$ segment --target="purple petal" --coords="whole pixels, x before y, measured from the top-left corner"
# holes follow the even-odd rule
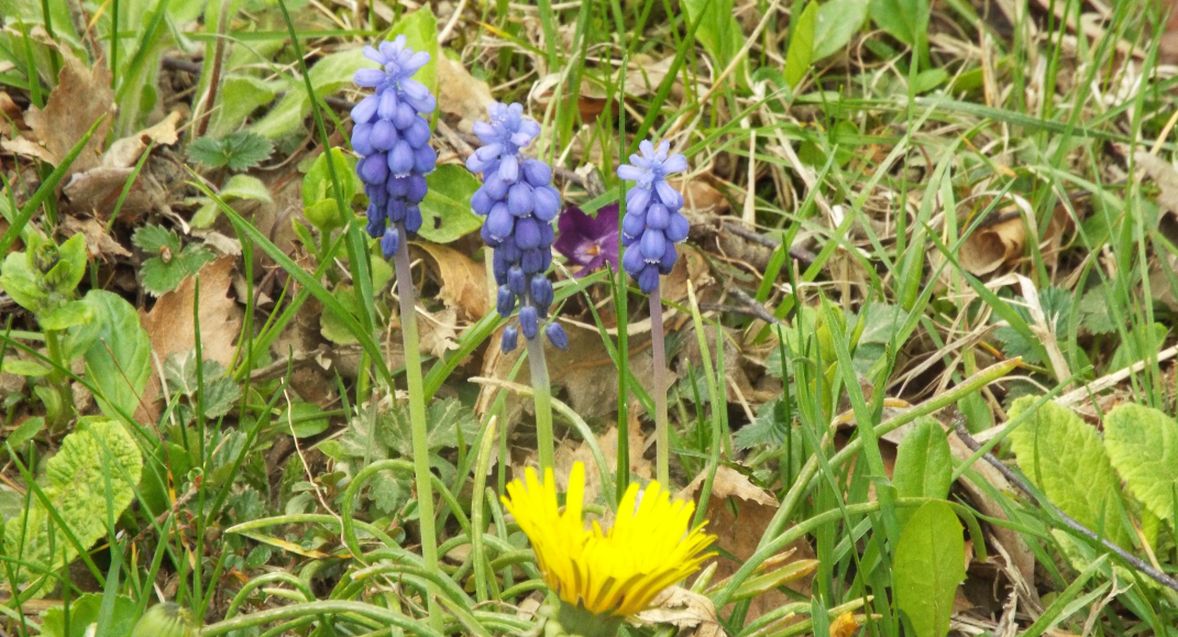
[[[663,164],[664,172],[666,174],[676,173],[684,171],[688,168],[687,161],[683,154],[675,153],[677,154],[670,155]]]

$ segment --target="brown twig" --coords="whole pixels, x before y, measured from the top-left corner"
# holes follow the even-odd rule
[[[201,103],[201,110],[193,130],[193,138],[201,137],[206,133],[215,105],[225,53],[226,33],[228,26],[229,0],[222,0],[218,18],[216,38],[214,46],[214,55],[206,94]]]
[[[776,249],[780,246],[780,242],[749,229],[742,224],[734,221],[721,219],[719,223],[720,229],[747,240],[772,249]],[[817,259],[816,255],[798,246],[790,245],[788,254],[794,259],[805,265],[809,265]]]
[[[1153,580],[1173,590],[1178,591],[1178,581],[1172,577],[1099,535],[1062,511],[1048,500],[1039,498],[1025,480],[991,453],[987,452],[981,456],[1019,490],[1039,506],[1056,516],[1072,531],[1098,544]],[[974,453],[982,447],[965,427],[963,421],[957,420],[954,424],[955,433]]]

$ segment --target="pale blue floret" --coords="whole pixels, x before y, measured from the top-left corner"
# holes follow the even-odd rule
[[[620,178],[635,183],[626,194],[626,211],[622,224],[622,243],[626,247],[622,260],[622,266],[636,281],[644,293],[651,293],[658,285],[660,275],[670,273],[677,258],[677,253],[674,245],[686,239],[689,231],[689,223],[681,212],[684,197],[666,181],[666,176],[687,170],[687,161],[681,153],[669,154],[669,144],[664,141],[656,148],[651,141],[642,141],[638,152],[630,156],[630,163],[619,166],[617,173]]]

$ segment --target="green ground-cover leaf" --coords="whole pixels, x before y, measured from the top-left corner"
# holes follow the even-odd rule
[[[918,421],[915,427],[904,438],[899,445],[894,467],[893,483],[899,497],[927,497],[937,499],[946,499],[952,480],[952,469],[951,454],[946,434],[941,425],[931,418],[925,418]],[[902,524],[911,512],[899,511],[897,516]]]
[[[308,69],[308,76],[312,89],[317,97],[324,97],[353,84],[353,76],[359,69],[375,66],[374,62],[363,56],[361,48],[356,47],[324,56]],[[413,76],[436,94],[437,29],[436,19],[427,6],[401,17],[391,30],[390,39],[399,34],[405,34],[407,45],[417,51],[426,51],[432,59]],[[252,127],[252,131],[270,139],[278,139],[297,131],[310,111],[311,102],[303,83],[292,79],[285,94],[271,110]]]
[[[74,637],[88,635],[87,631],[93,626],[95,631],[102,612],[103,594],[88,593],[72,601],[67,608],[61,607],[51,608],[42,615],[41,637]],[[113,598],[113,606],[109,619],[103,626],[100,634],[104,637],[127,637],[131,635],[132,629],[136,622],[137,604],[127,596],[118,595]]]
[[[1103,443],[1095,430],[1069,409],[1048,401],[1037,408],[1022,425],[1012,431],[1009,438],[1020,468],[1060,510],[1121,546],[1129,546],[1128,537],[1123,527],[1124,510],[1120,495],[1120,486]],[[1009,412],[1012,419],[1018,418],[1036,403],[1038,397],[1026,396],[1015,401]]]
[[[693,23],[698,21],[699,25],[695,32],[696,38],[714,60],[718,72],[729,65],[744,44],[744,35],[733,13],[733,0],[686,0],[682,3],[687,16]],[[742,85],[746,82],[743,60],[737,70],[735,78],[737,83]]]
[[[1127,485],[1130,493],[1154,515],[1163,520],[1169,520],[1172,525],[1178,524],[1178,422],[1159,410],[1135,404],[1122,404],[1110,411],[1104,418],[1105,445],[1113,466]]]
[[[833,54],[846,46],[863,25],[867,17],[870,0],[832,0],[819,6],[814,32],[813,60],[820,60]]]
[[[180,238],[174,231],[151,224],[138,227],[132,237],[133,244],[153,256],[146,258],[141,266],[142,283],[145,290],[156,297],[176,289],[185,278],[194,274],[204,265],[215,258],[215,254],[204,246],[192,244],[182,245]]]
[[[796,88],[809,69],[814,56],[815,40],[815,28],[818,11],[818,3],[811,0],[790,25],[790,39],[786,55],[784,67],[784,77],[787,84],[792,88]]]
[[[143,463],[138,446],[124,426],[114,420],[92,420],[83,423],[72,433],[65,437],[58,452],[46,462],[45,475],[39,482],[46,498],[84,551],[107,534],[107,520],[116,520],[130,504],[141,475]],[[26,512],[7,521],[4,533],[5,553],[40,568],[57,569],[78,557],[78,549],[58,525],[39,497],[33,497]],[[28,580],[36,573],[30,569],[18,569],[18,580]]]
[[[222,138],[202,137],[193,141],[187,148],[188,158],[210,168],[219,168],[226,167],[233,171],[243,171],[256,166],[267,159],[273,151],[273,143],[265,137],[254,132],[239,131],[229,134]]]
[[[894,558],[894,582],[897,607],[907,618],[916,637],[942,637],[948,633],[957,587],[965,579],[963,527],[950,506],[945,502],[933,501],[925,504],[915,511],[901,531]]]
[[[437,243],[449,243],[479,229],[482,223],[482,218],[474,214],[470,207],[470,199],[479,185],[478,180],[463,167],[455,164],[441,165],[432,173],[427,176],[429,189],[421,205],[423,221],[419,234],[424,238]]]
[[[104,414],[112,418],[120,418],[135,413],[150,372],[151,343],[134,307],[120,296],[103,290],[90,290],[84,299],[94,312],[93,341],[85,353],[86,375],[95,388],[95,398]]]

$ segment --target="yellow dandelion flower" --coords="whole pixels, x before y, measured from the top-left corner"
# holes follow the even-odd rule
[[[583,463],[573,465],[563,512],[559,508],[554,477],[550,468],[541,483],[533,469],[527,469],[524,481],[516,480],[507,486],[507,497],[500,498],[531,542],[546,583],[566,604],[586,610],[598,616],[627,617],[644,610],[662,590],[694,573],[713,553],[704,552],[715,538],[704,532],[703,525],[690,528],[694,502],[674,499],[658,482],[650,482],[644,490],[632,483],[624,495],[612,527],[605,531],[596,520],[588,530],[582,520],[585,476]]]

